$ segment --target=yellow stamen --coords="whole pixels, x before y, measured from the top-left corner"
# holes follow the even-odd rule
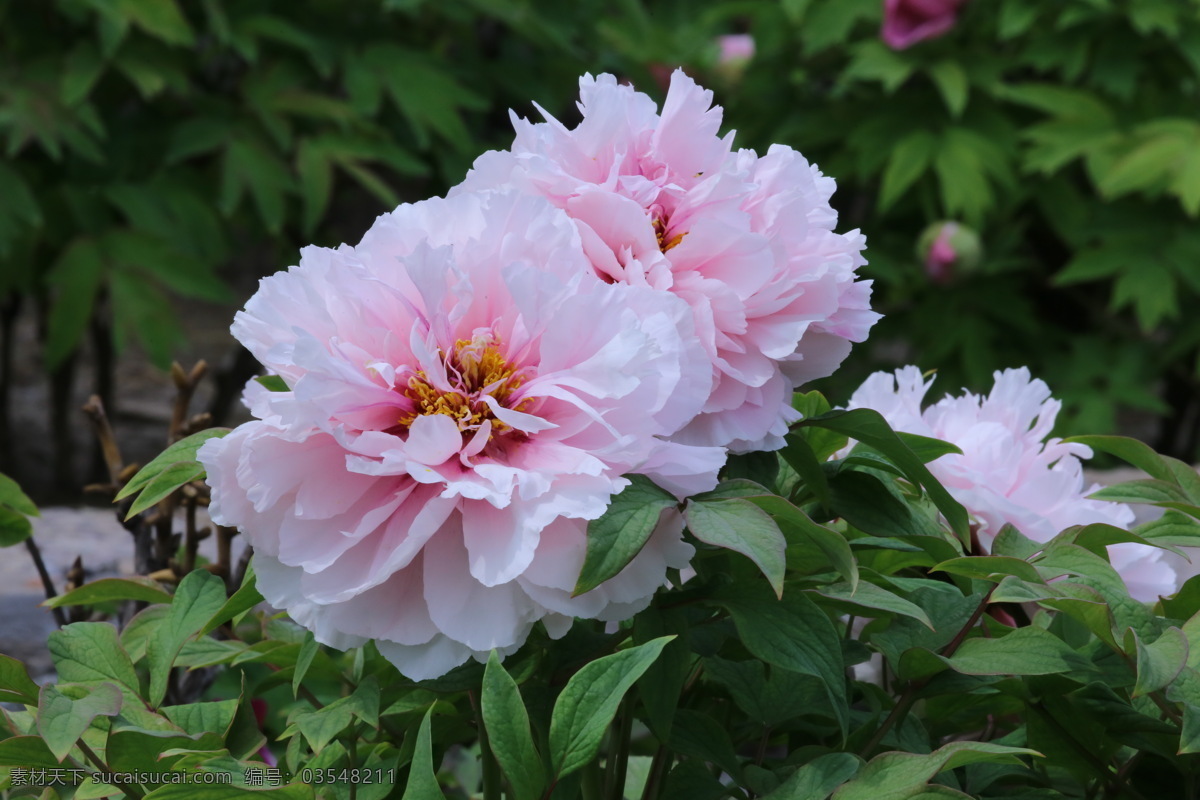
[[[660,251],[665,253],[679,244],[687,234],[686,232],[678,234],[668,239],[666,237],[666,226],[662,218],[656,218],[653,222],[653,226]]]
[[[419,371],[408,379],[403,395],[414,402],[414,410],[398,419],[401,425],[408,426],[419,416],[439,414],[452,418],[463,432],[479,428],[485,420],[490,420],[492,434],[503,433],[512,428],[496,418],[482,398],[487,394],[504,406],[509,398],[525,382],[525,376],[517,374],[516,367],[506,361],[500,350],[500,342],[489,332],[479,332],[471,339],[457,340],[447,362],[447,381],[456,388],[446,391],[435,388],[424,371]],[[521,410],[531,402],[523,399],[513,409]]]

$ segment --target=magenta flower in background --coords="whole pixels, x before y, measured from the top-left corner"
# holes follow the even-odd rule
[[[591,271],[575,224],[541,197],[486,192],[405,205],[378,219],[357,247],[305,248],[299,266],[266,279],[235,320],[233,332],[291,391],[273,392],[251,382],[245,396],[257,419],[206,445],[199,454],[212,488],[212,517],[221,524],[240,527],[254,547],[259,590],[325,644],[344,649],[374,639],[382,653],[414,680],[438,676],[469,658],[516,651],[538,620],[555,636],[564,634],[574,616],[620,620],[645,607],[670,568],[686,567],[692,552],[677,514],[667,514],[648,544],[621,574],[585,595],[571,597],[586,551],[586,527],[628,482],[622,474],[643,473],[681,497],[713,487],[725,452],[665,440],[693,418],[711,390],[711,363],[696,338],[691,310],[680,298],[642,286],[608,286]]]
[[[884,20],[881,37],[889,47],[898,50],[907,48],[918,42],[943,35],[955,25],[959,9],[966,0],[884,0]]]
[[[764,156],[732,149],[733,133],[720,138],[721,108],[712,106],[712,95],[677,69],[660,114],[652,99],[605,75],[580,79],[582,122],[571,130],[542,110],[546,122],[534,123],[512,116],[517,135],[511,150],[484,154],[454,193],[509,186],[547,198],[574,219],[593,270],[606,282],[645,287],[684,299],[692,311],[696,333],[711,363],[712,387],[698,416],[673,437],[681,443],[726,446],[741,451],[779,448],[789,423],[798,417],[789,404],[795,386],[831,374],[880,316],[870,309],[870,282],[856,280],[866,239],[857,231],[835,234],[837,216],[828,202],[836,184],[791,148],[774,144]]]
[[[947,396],[923,410],[921,404],[932,383],[913,365],[890,372],[876,372],[852,396],[847,408],[873,408],[896,430],[936,438],[958,445],[963,454],[947,454],[927,464],[930,470],[972,517],[980,545],[988,550],[1004,524],[1011,524],[1034,541],[1045,542],[1070,526],[1103,523],[1127,529],[1135,518],[1128,505],[1087,498],[1101,486],[1085,487],[1081,461],[1093,455],[1086,445],[1047,438],[1061,406],[1041,379],[1032,379],[1026,367],[996,372],[992,392],[984,398],[967,392],[960,397]],[[1110,545],[1110,558],[1135,598],[1147,602],[1175,590],[1175,574],[1163,558],[1164,550],[1134,543]]]

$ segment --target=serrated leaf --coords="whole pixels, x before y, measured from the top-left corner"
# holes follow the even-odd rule
[[[622,697],[655,660],[673,636],[666,636],[589,662],[570,679],[555,703],[551,718],[549,738],[551,761],[556,781],[585,766],[598,753],[604,734],[615,715]]]
[[[487,730],[490,747],[513,789],[514,800],[537,800],[544,786],[545,778],[541,760],[533,743],[528,715],[516,683],[500,663],[493,650],[484,673],[480,702],[483,720]]]
[[[588,523],[587,551],[581,573],[572,595],[577,596],[593,589],[618,573],[635,557],[651,536],[663,511],[676,505],[677,499],[642,475],[629,475],[630,485],[614,497],[601,517]]]
[[[746,499],[736,498],[704,502],[689,501],[683,514],[690,531],[697,539],[708,544],[733,550],[749,558],[759,567],[778,598],[782,596],[785,567],[786,541],[778,526],[767,513]]]

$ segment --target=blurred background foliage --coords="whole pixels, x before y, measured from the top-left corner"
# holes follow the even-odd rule
[[[715,93],[740,146],[763,150],[774,141],[795,147],[837,179],[841,229],[863,228],[882,322],[825,389],[837,403],[871,370],[912,362],[941,371],[940,390],[987,388],[994,368],[1027,364],[1067,403],[1059,432],[1110,432],[1139,418],[1161,451],[1194,460],[1200,433],[1200,226],[1200,118],[1196,113],[1200,54],[1200,5],[1192,0],[971,0],[949,33],[896,52],[880,40],[883,0],[439,0],[10,0],[0,6],[0,470],[22,474],[10,420],[17,320],[35,317],[59,482],[71,482],[68,397],[81,357],[107,405],[121,395],[114,355],[133,342],[163,368],[181,342],[180,316],[194,302],[241,303],[253,279],[296,262],[299,246],[357,241],[374,216],[399,203],[446,192],[482,151],[511,143],[508,109],[531,116],[534,101],[571,123],[578,75],[609,70],[660,99],[671,69],[680,65]],[[915,249],[924,229],[944,219],[977,232],[983,253],[932,269]],[[243,356],[224,363],[212,411],[222,418],[254,366]],[[752,36],[754,55],[723,60],[720,36]]]

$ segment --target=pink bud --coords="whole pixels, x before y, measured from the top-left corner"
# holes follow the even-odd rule
[[[920,41],[943,35],[954,26],[959,8],[967,0],[884,0],[884,20],[881,37],[889,47],[898,50],[904,49]]]
[[[973,271],[982,259],[982,248],[978,235],[970,228],[957,222],[948,221],[935,223],[927,228],[918,239],[917,254],[924,266],[927,276],[935,283],[944,285],[952,282],[964,273]]]

